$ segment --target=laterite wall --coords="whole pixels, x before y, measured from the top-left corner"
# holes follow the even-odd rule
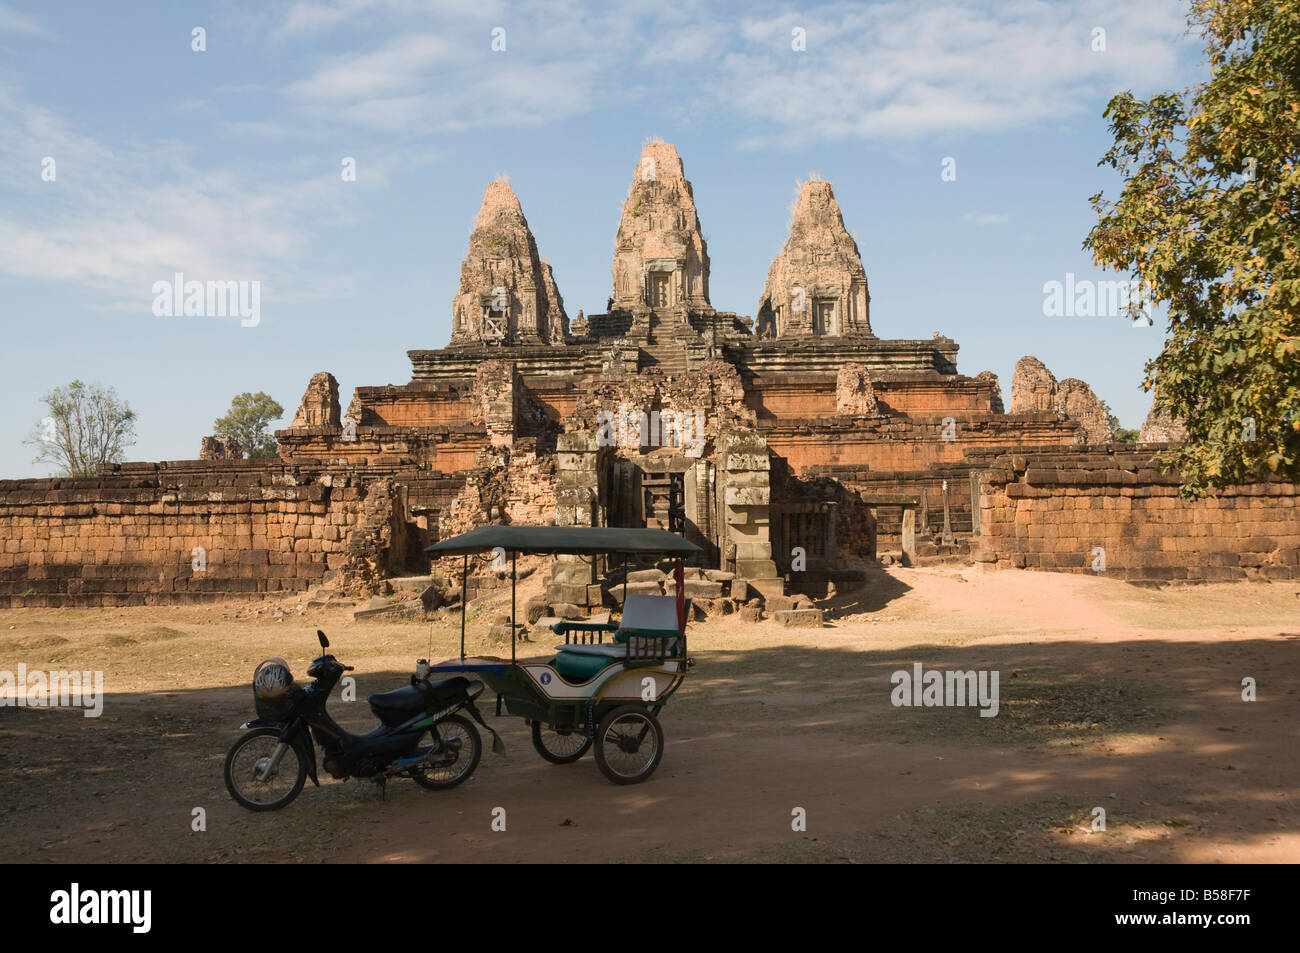
[[[357,526],[387,520],[391,506],[375,518],[376,499],[363,515],[364,495],[370,487],[354,477],[302,472],[296,467],[251,461],[222,461],[218,467],[192,462],[123,465],[97,479],[0,480],[0,606],[109,606],[206,601],[239,594],[304,590],[319,584],[327,570],[343,568],[348,559],[385,558],[358,549],[383,545],[388,536],[371,532],[354,541],[352,537]],[[194,570],[195,547],[204,549],[205,569]]]
[[[1099,452],[999,456],[980,476],[979,537],[971,558],[996,567],[1094,572],[1095,548],[1105,549],[1105,575],[1132,581],[1205,581],[1300,578],[1300,494],[1296,485],[1279,481],[1238,486],[1193,503],[1178,497],[1179,478],[1156,471],[1152,449],[1119,449],[1115,453]]]

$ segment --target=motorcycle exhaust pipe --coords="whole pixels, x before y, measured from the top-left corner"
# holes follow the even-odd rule
[[[389,764],[384,773],[387,778],[405,774],[408,770],[423,763],[433,767],[432,759],[443,753],[445,746],[440,744],[437,748],[430,748],[420,755],[398,759]],[[459,745],[459,741],[452,741],[451,744]]]
[[[384,770],[383,775],[386,779],[405,775],[415,764],[424,760],[423,755],[422,757],[411,759],[405,759],[391,764]]]

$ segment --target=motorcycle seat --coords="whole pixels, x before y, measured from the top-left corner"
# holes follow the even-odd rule
[[[427,696],[424,688],[415,686],[405,686],[391,691],[369,695],[368,700],[372,707],[390,710],[413,711],[422,709],[426,702]]]
[[[412,712],[424,709],[431,697],[454,694],[468,681],[460,676],[454,676],[446,679],[406,686],[386,692],[369,695],[368,701],[372,708],[377,710]]]

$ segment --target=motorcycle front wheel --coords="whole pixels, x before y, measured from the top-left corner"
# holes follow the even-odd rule
[[[232,798],[244,808],[254,811],[268,811],[281,809],[293,801],[303,788],[308,768],[298,748],[287,745],[276,766],[272,769],[271,761],[279,744],[280,729],[269,727],[252,729],[235,742],[229,750],[224,765],[225,784]]]
[[[430,730],[429,741],[425,741],[426,735],[421,736],[419,748],[426,752],[424,762],[411,769],[411,776],[416,783],[427,789],[438,790],[453,788],[469,778],[479,763],[482,752],[481,738],[475,726],[467,719],[458,715],[452,715],[436,723]],[[439,748],[433,745],[432,734],[435,730],[440,742]]]

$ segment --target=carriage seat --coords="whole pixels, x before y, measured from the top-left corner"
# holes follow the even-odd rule
[[[648,635],[663,633],[665,654],[670,654],[676,650],[679,631],[677,620],[676,597],[641,594],[629,594],[626,598],[620,624],[614,631],[614,643],[602,644],[571,643],[557,646],[556,668],[562,676],[571,681],[587,681],[615,661],[626,658],[627,652],[626,642],[631,634]],[[571,627],[577,630],[582,624],[561,623],[552,627],[560,635]],[[690,600],[686,600],[687,616],[690,611]]]
[[[563,678],[572,683],[582,683],[587,682],[609,666],[617,663],[618,659],[601,655],[587,654],[565,651],[560,651],[557,655],[554,664],[557,671]]]

